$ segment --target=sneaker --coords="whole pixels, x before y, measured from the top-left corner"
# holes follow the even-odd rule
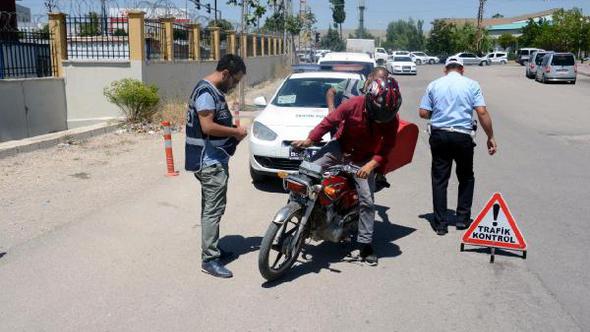
[[[222,278],[229,278],[233,277],[233,275],[231,271],[224,266],[223,265],[219,260],[220,259],[214,259],[214,260],[203,262],[201,268],[202,272],[209,274],[215,277]]]
[[[363,244],[360,251],[360,256],[364,262],[371,266],[377,266],[378,264],[378,258],[374,251],[372,246],[369,244]]]

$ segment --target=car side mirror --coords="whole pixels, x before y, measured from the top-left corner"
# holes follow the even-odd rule
[[[263,107],[267,106],[267,102],[265,97],[263,96],[259,96],[254,99],[254,102],[255,106],[259,107]]]

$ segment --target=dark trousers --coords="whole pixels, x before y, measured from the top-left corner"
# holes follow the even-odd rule
[[[451,172],[452,162],[455,161],[456,165],[456,174],[459,182],[458,195],[458,201],[456,210],[458,221],[468,222],[471,216],[471,211],[474,189],[473,157],[475,144],[470,136],[462,133],[450,132],[439,130],[434,130],[431,134],[429,142],[431,147],[432,159],[431,175],[433,196],[434,218],[434,223],[446,223],[447,201],[447,188]]]

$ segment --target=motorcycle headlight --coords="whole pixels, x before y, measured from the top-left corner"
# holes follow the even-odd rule
[[[276,139],[277,138],[277,134],[269,128],[259,122],[254,122],[253,127],[253,136],[261,140],[268,141],[272,141]]]

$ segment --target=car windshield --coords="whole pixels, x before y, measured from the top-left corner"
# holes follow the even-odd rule
[[[412,61],[410,57],[394,57],[394,62],[412,62]]]
[[[522,55],[529,55],[529,50],[521,50],[519,54]]]
[[[329,88],[334,86],[343,81],[343,78],[300,78],[296,79],[289,79],[284,83],[278,92],[272,103],[274,105],[284,107],[308,107],[325,108],[327,107],[326,98],[326,93]]]
[[[552,65],[563,66],[572,66],[576,63],[573,56],[568,54],[563,54],[565,55],[555,55],[553,56]]]
[[[535,64],[537,65],[541,65],[541,64],[546,53],[537,53],[535,59]]]
[[[348,72],[358,73],[362,74],[366,77],[373,71],[374,67],[373,63],[366,62],[346,61],[324,61],[320,63],[321,70],[329,71]]]

